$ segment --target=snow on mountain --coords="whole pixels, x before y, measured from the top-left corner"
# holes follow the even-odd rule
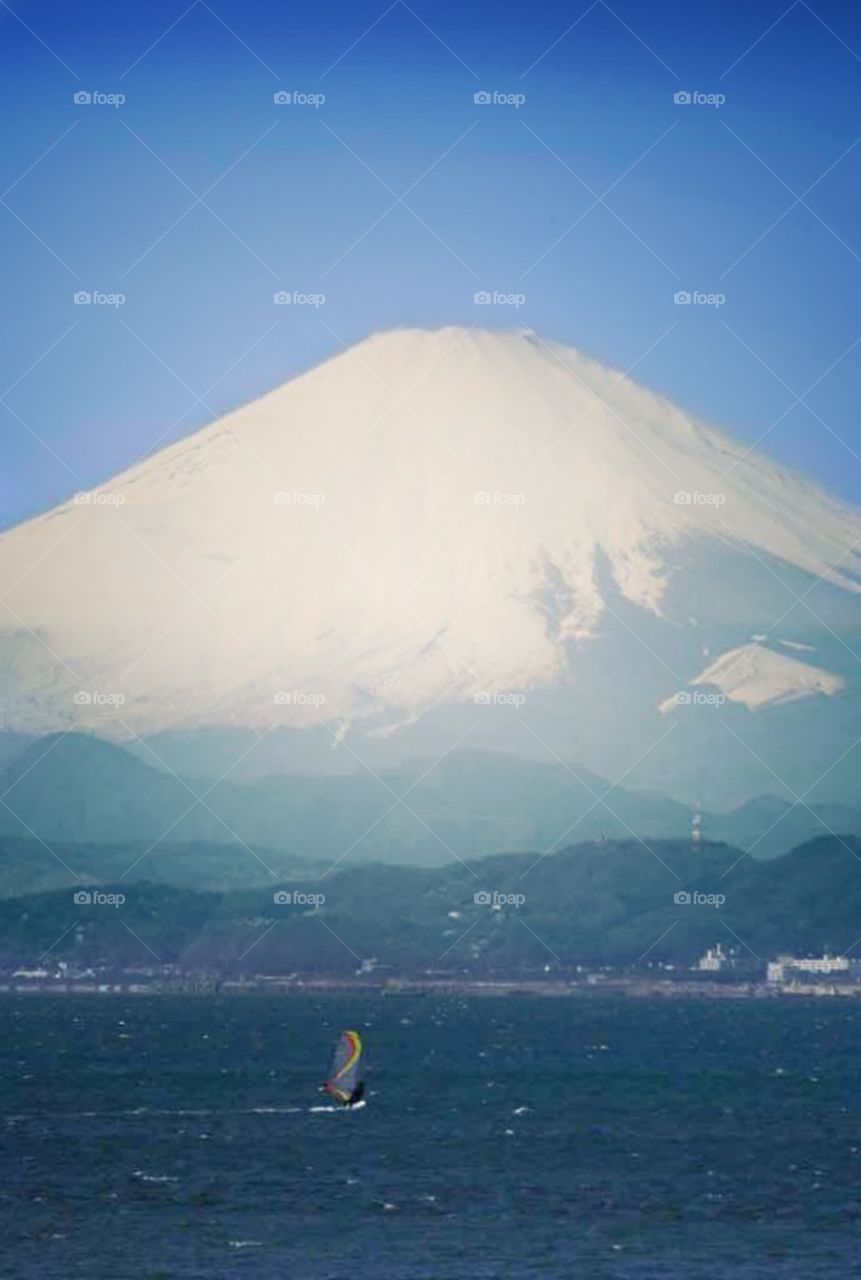
[[[578,664],[623,604],[646,618],[663,619],[681,548],[700,546],[794,569],[851,596],[861,591],[861,523],[858,513],[687,415],[663,398],[574,350],[527,335],[448,328],[380,333],[136,465],[103,485],[0,536],[0,644],[4,727],[42,732],[73,725],[122,736],[174,728],[327,724],[411,726],[430,709],[500,691],[538,689],[577,679]],[[740,660],[727,695],[759,707],[802,687],[800,674],[829,693],[827,673],[753,646]],[[731,654],[726,654],[699,678],[715,684]]]
[[[769,649],[758,643],[750,643],[726,652],[690,682],[694,686],[714,686],[728,699],[754,710],[819,694],[834,696],[846,686],[841,677]],[[662,702],[658,710],[666,714],[679,704],[679,694]]]

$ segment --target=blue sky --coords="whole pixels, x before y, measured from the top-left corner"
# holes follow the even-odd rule
[[[861,12],[846,3],[604,3],[414,0],[284,5],[262,0],[152,0],[144,6],[13,0],[0,7],[0,108],[8,128],[0,158],[0,249],[8,339],[0,356],[0,525],[10,525],[104,479],[160,443],[167,443],[379,328],[452,323],[531,327],[613,364],[738,437],[856,502],[861,478],[861,427],[857,411],[861,348],[859,193],[861,186]],[[324,305],[275,306],[274,292],[326,295]],[[474,304],[479,290],[525,296],[521,306]],[[675,305],[678,290],[726,297],[723,305]],[[73,303],[80,292],[124,295],[123,305]],[[323,104],[273,102],[278,92],[326,96]],[[678,92],[724,96],[723,104],[674,102]],[[124,103],[73,101],[80,94],[125,95]],[[503,101],[475,103],[475,93],[502,96]]]

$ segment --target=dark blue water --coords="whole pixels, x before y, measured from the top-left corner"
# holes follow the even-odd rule
[[[3,1277],[109,1280],[251,1277],[344,1280],[362,1273],[376,1280],[486,1280],[509,1277],[705,1280],[855,1275],[861,1214],[861,1010],[839,1002],[667,1002],[500,999],[249,999],[20,997],[0,1001],[2,1091],[0,1217]],[[359,1026],[368,1046],[370,1104],[353,1114],[312,1111],[336,1030]]]

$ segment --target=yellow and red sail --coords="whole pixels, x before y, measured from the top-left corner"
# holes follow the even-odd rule
[[[327,1093],[343,1105],[348,1106],[361,1097],[362,1087],[362,1060],[363,1048],[361,1038],[356,1030],[345,1030],[341,1034],[335,1050],[331,1071],[324,1087]]]

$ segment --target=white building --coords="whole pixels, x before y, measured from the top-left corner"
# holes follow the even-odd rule
[[[851,962],[844,956],[831,956],[826,952],[820,957],[799,958],[783,955],[767,964],[767,982],[780,983],[797,973],[825,975],[849,972]]]
[[[698,960],[696,968],[700,971],[707,972],[721,972],[729,966],[730,962],[730,958],[722,950],[720,942],[713,948],[709,948],[703,956]]]

